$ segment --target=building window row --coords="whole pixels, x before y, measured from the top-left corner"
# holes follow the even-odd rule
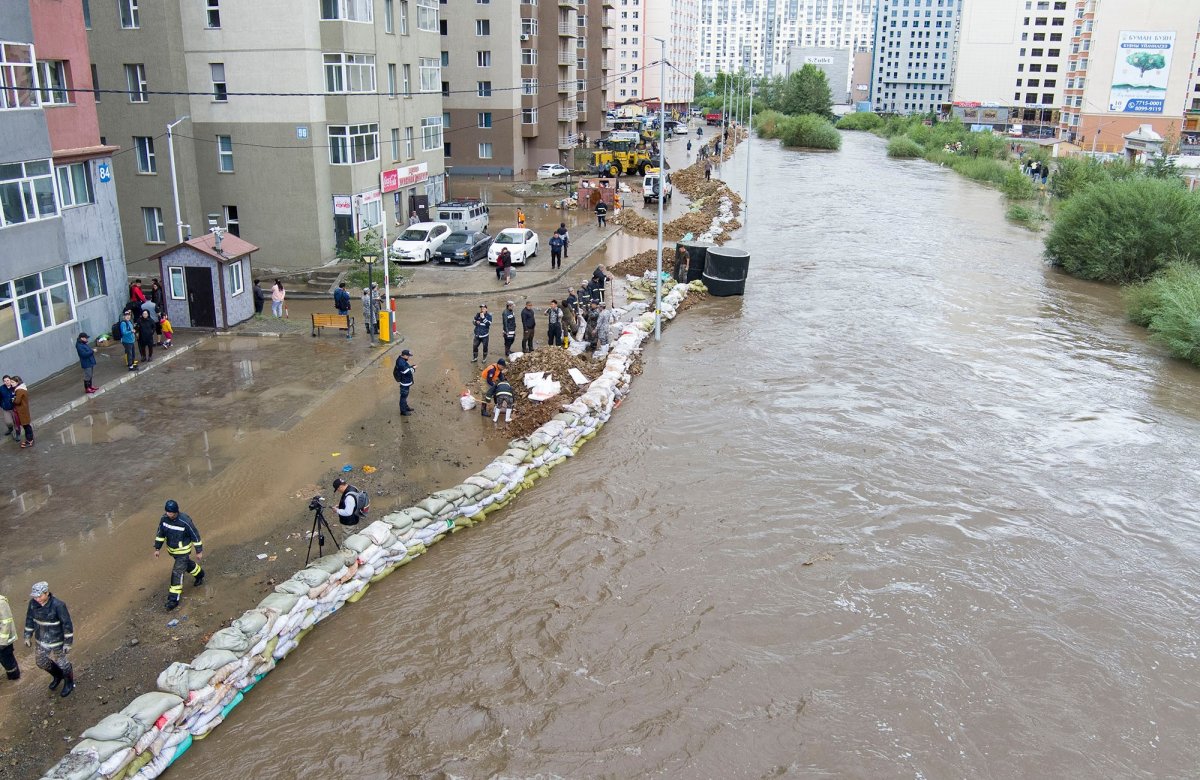
[[[440,12],[438,0],[417,0],[417,29],[430,32],[439,32],[440,28],[439,21]]]
[[[422,144],[423,151],[430,151],[442,147],[443,143],[442,132],[442,117],[428,117],[421,120]]]
[[[62,209],[94,203],[94,191],[87,162],[80,162],[56,167],[58,182],[59,202]]]
[[[379,155],[378,123],[342,126],[331,125],[328,129],[330,145],[330,163],[336,165],[347,165],[377,160]]]
[[[0,228],[56,216],[58,212],[54,189],[51,160],[34,161],[0,164]]]
[[[323,55],[326,85],[326,91],[330,93],[371,93],[376,91],[375,59],[374,55],[342,53],[328,53]]]
[[[35,86],[35,65],[32,45],[27,44],[0,42],[0,109],[36,108],[38,104]]]
[[[66,266],[61,266],[0,283],[0,346],[6,346],[74,320],[74,312]]]
[[[373,0],[321,0],[321,19],[328,21],[349,21],[369,23],[373,21]]]

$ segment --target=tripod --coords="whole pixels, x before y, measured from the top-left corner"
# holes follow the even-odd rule
[[[323,507],[319,501],[315,499],[309,505],[314,512],[313,524],[311,529],[305,563],[306,567],[310,561],[313,538],[317,539],[318,545],[318,557],[324,557],[323,549],[326,540],[325,533],[327,531],[335,548],[340,550],[340,546],[332,529],[329,525],[323,513]]]

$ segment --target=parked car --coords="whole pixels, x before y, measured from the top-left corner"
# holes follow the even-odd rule
[[[444,222],[452,231],[467,232],[487,232],[490,220],[488,206],[481,201],[472,199],[462,199],[438,203],[433,212],[433,221]]]
[[[468,265],[486,256],[493,238],[485,233],[469,231],[455,231],[450,233],[441,245],[435,255],[439,262]]]
[[[497,234],[488,251],[488,262],[494,265],[497,257],[504,248],[508,248],[513,263],[524,265],[527,259],[537,254],[540,239],[534,231],[523,228],[510,228],[501,231]]]
[[[685,136],[689,134],[689,130],[685,123],[678,123],[673,127],[672,132],[676,135],[681,136]]]
[[[391,247],[392,257],[396,262],[428,262],[450,233],[450,227],[442,222],[423,222],[408,227],[396,238]]]
[[[540,166],[537,171],[537,178],[541,179],[546,178],[553,178],[570,174],[569,169],[562,165],[557,163],[548,163]]]

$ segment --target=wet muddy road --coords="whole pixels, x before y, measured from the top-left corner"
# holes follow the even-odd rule
[[[1200,373],[1167,359],[1121,319],[1116,291],[1069,280],[1042,266],[1038,237],[1004,222],[1000,195],[921,162],[889,162],[878,139],[848,133],[840,154],[805,155],[756,141],[750,236],[754,261],[746,298],[709,301],[668,326],[626,401],[600,437],[494,520],[441,544],[315,633],[236,710],[213,738],[194,747],[174,770],[192,777],[769,777],[1168,777],[1193,775],[1197,764],[1200,521],[1194,506],[1195,441],[1200,433]]]

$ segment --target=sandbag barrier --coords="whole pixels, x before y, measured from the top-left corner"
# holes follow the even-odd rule
[[[527,437],[512,440],[503,454],[458,486],[436,492],[416,504],[383,517],[343,540],[341,550],[316,560],[280,584],[255,607],[212,636],[205,650],[189,662],[174,662],[157,677],[157,691],[146,693],[85,731],[71,752],[45,774],[44,780],[153,780],[180,758],[194,742],[210,735],[255,686],[290,654],[319,622],[364,596],[370,586],[416,558],[445,537],[482,522],[574,454],[600,431],[630,387],[629,365],[654,326],[654,313],[637,304],[622,310],[625,321],[614,323],[602,373],[558,414]],[[663,296],[661,314],[670,321],[690,290],[705,290],[702,282],[675,285]]]

